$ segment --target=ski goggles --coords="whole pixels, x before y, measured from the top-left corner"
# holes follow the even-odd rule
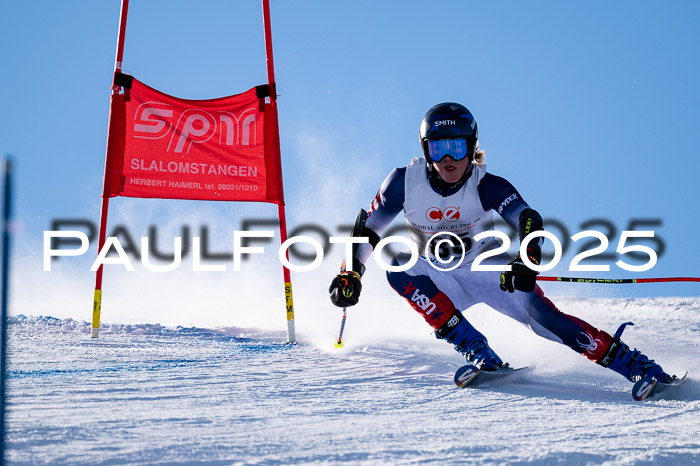
[[[455,161],[459,161],[467,157],[468,153],[467,142],[465,138],[458,138],[454,139],[428,140],[428,152],[431,160],[436,163],[441,161],[446,155],[452,157]]]

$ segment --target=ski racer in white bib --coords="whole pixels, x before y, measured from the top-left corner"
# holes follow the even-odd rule
[[[438,338],[448,341],[471,363],[489,372],[508,366],[489,346],[487,338],[468,322],[461,312],[476,303],[483,303],[527,326],[540,336],[563,344],[591,360],[620,374],[633,382],[650,377],[666,384],[673,379],[659,365],[637,350],[632,350],[620,340],[625,323],[612,335],[557,309],[536,284],[537,273],[525,265],[519,255],[515,258],[503,253],[484,259],[481,264],[511,264],[510,272],[472,271],[471,266],[476,256],[499,245],[493,237],[477,241],[472,240],[478,233],[493,229],[493,212],[497,213],[518,232],[521,241],[531,232],[543,229],[542,217],[523,198],[510,182],[486,171],[483,151],[479,149],[477,124],[471,112],[463,105],[449,102],[435,105],[425,114],[420,127],[420,141],[424,157],[411,160],[408,166],[394,169],[384,181],[368,212],[360,211],[352,236],[368,237],[370,242],[353,247],[353,269],[342,266],[341,271],[333,280],[329,290],[332,302],[339,307],[348,307],[358,303],[365,263],[383,232],[402,210],[413,240],[421,253],[421,259],[406,272],[387,272],[388,282],[433,328]],[[529,261],[539,265],[541,257],[541,237],[530,242],[526,249]],[[409,254],[398,254],[393,265],[406,264]],[[451,257],[463,260],[458,267],[447,261]]]

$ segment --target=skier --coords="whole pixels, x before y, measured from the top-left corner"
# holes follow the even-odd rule
[[[389,283],[433,328],[438,338],[446,340],[472,364],[484,371],[496,371],[509,367],[489,346],[487,338],[469,323],[460,311],[481,302],[531,328],[538,335],[565,345],[596,363],[613,370],[633,382],[650,378],[666,383],[676,379],[640,351],[631,349],[619,339],[627,323],[621,325],[613,336],[573,316],[563,313],[546,297],[536,282],[537,272],[526,266],[520,254],[514,259],[506,252],[484,259],[482,265],[511,264],[512,271],[471,271],[471,264],[478,255],[500,245],[492,236],[474,243],[473,236],[493,228],[493,210],[518,232],[521,241],[531,232],[543,229],[543,220],[539,213],[528,205],[517,190],[506,179],[487,173],[484,162],[484,152],[479,148],[477,125],[472,113],[463,105],[448,102],[436,105],[427,112],[420,125],[420,142],[425,158],[415,158],[405,167],[394,169],[384,181],[368,212],[360,211],[352,236],[369,237],[369,243],[353,245],[352,267],[346,267],[346,261],[330,286],[331,300],[336,306],[347,307],[357,304],[362,287],[361,278],[365,270],[365,263],[383,232],[400,211],[404,212],[411,236],[422,256],[408,271],[386,272]],[[530,241],[526,248],[528,261],[540,264],[542,236]],[[451,257],[457,260],[464,255],[464,261],[451,271],[444,265]],[[392,265],[405,265],[411,255],[398,253]],[[451,236],[437,232],[448,232],[459,237],[460,241]]]

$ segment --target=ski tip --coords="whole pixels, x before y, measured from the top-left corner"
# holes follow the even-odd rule
[[[633,387],[632,394],[634,400],[638,401],[642,401],[646,399],[650,396],[654,389],[657,383],[658,383],[656,379],[650,378],[644,378],[635,383]]]
[[[678,388],[685,382],[687,375],[687,370],[681,377],[675,376],[668,382],[662,382],[655,380],[657,379],[649,378],[643,379],[635,383],[632,392],[633,398],[637,401],[642,401],[660,394],[669,388]]]
[[[458,388],[465,388],[470,381],[472,380],[481,372],[480,369],[475,366],[471,365],[466,365],[459,368],[456,372],[454,377],[454,381]]]

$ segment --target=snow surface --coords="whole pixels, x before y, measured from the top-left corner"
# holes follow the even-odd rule
[[[668,372],[690,371],[686,385],[664,393],[664,398],[635,403],[630,396],[631,383],[557,344],[539,338],[484,306],[472,308],[465,315],[487,335],[496,352],[516,366],[527,365],[532,368],[523,379],[487,389],[456,389],[451,378],[461,362],[460,356],[427,330],[409,339],[366,337],[349,310],[344,349],[333,349],[334,334],[321,337],[300,333],[298,345],[283,345],[285,336],[278,331],[228,327],[202,328],[103,324],[101,339],[89,339],[89,323],[48,317],[11,316],[10,347],[7,459],[13,464],[61,463],[80,464],[149,464],[172,463],[233,464],[343,463],[362,464],[448,463],[631,464],[700,464],[700,298],[618,299],[572,299],[556,300],[559,307],[611,332],[628,319],[636,323],[625,331],[624,340],[657,360]]]

